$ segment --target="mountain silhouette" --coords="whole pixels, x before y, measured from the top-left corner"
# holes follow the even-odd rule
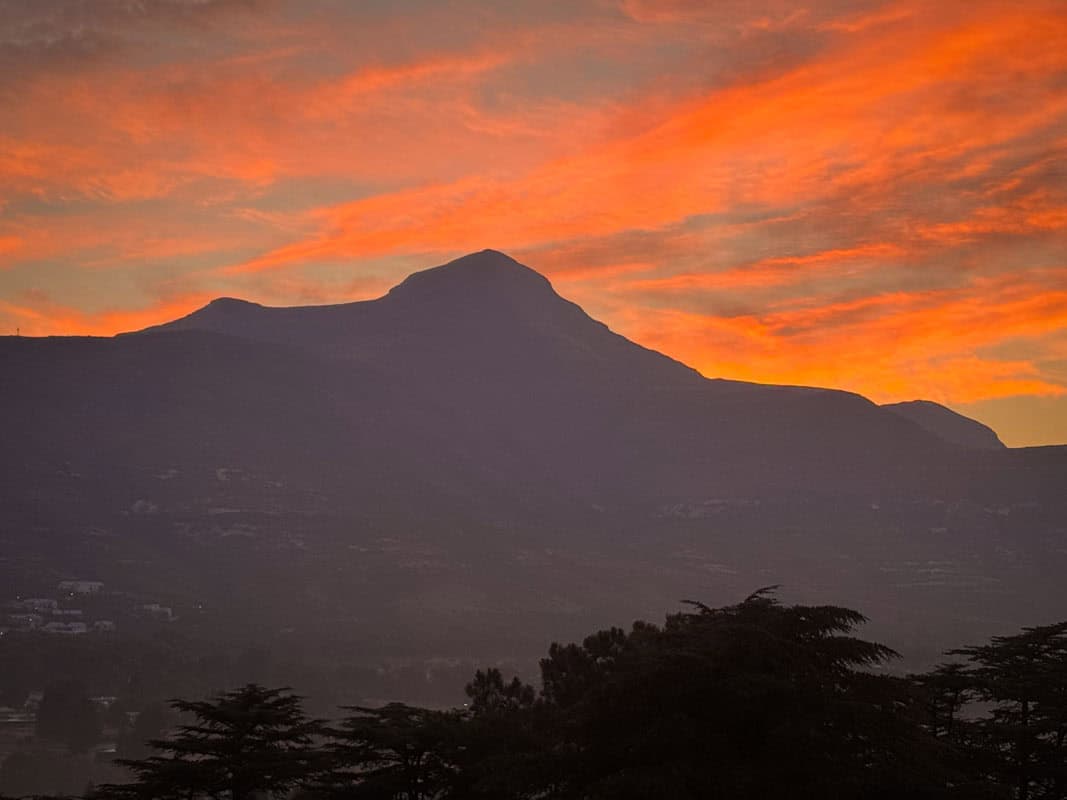
[[[919,426],[881,410],[862,397],[845,392],[706,379],[687,366],[619,336],[556,293],[544,277],[500,252],[485,250],[412,275],[379,300],[329,306],[270,308],[228,299],[217,300],[193,314],[148,332],[204,331],[297,348],[334,362],[364,366],[402,382],[452,420],[449,424],[480,463],[552,476],[571,492],[602,500],[611,491],[684,497],[700,491],[751,492],[761,487],[815,490],[832,482],[839,487],[915,481],[915,465],[902,466],[901,459],[935,463],[944,444]],[[499,463],[504,442],[517,458],[512,464]]]
[[[981,423],[956,412],[942,405],[926,400],[916,400],[882,405],[882,407],[912,421],[946,441],[965,447],[975,449],[998,450],[1006,448],[994,430]]]
[[[1049,608],[1064,600],[1054,531],[1064,523],[1064,448],[976,449],[978,423],[878,406],[853,392],[713,379],[617,334],[556,293],[547,279],[503,254],[488,249],[412,275],[377,300],[336,305],[276,308],[224,297],[174,322],[111,338],[1,339],[0,366],[18,388],[0,395],[0,432],[8,457],[0,463],[0,531],[13,554],[0,564],[0,578],[33,589],[32,575],[95,573],[122,587],[213,599],[240,630],[253,619],[273,628],[345,631],[378,640],[399,625],[408,645],[428,648],[527,638],[542,650],[543,637],[673,603],[685,586],[713,602],[782,579],[818,596],[907,617],[907,600],[896,587],[918,582],[939,593],[939,614],[980,627],[1013,607],[989,586],[1043,587]]]
[[[692,383],[700,378],[694,371],[658,353],[634,345],[591,318],[576,305],[561,298],[543,276],[499,252],[487,250],[412,275],[377,300],[325,306],[270,308],[228,298],[218,299],[186,317],[148,331],[202,330],[306,348],[324,356],[373,365],[395,372],[432,374],[436,379],[461,372],[465,377],[496,383],[519,378],[538,366],[555,370],[606,370],[622,380],[630,378]]]

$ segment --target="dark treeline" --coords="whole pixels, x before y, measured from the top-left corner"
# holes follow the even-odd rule
[[[102,786],[87,793],[97,800],[289,797],[310,800],[363,797],[374,800],[688,798],[919,798],[1067,798],[1067,623],[1035,628],[950,653],[953,660],[923,675],[890,675],[883,666],[897,655],[887,647],[852,635],[864,616],[850,609],[828,606],[784,606],[763,590],[736,605],[717,609],[694,603],[659,626],[638,621],[628,632],[618,628],[596,632],[581,644],[553,645],[541,663],[540,691],[493,669],[478,671],[465,689],[470,701],[464,708],[444,711],[397,704],[376,708],[351,707],[333,724],[309,717],[293,692],[250,684],[207,701],[171,703],[182,722],[166,736],[149,741],[145,757],[124,760],[130,783]]]

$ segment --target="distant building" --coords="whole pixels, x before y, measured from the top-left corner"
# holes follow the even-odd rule
[[[17,602],[18,606],[28,611],[35,612],[40,612],[53,611],[57,608],[58,604],[56,600],[49,598],[27,598]]]
[[[68,618],[72,617],[79,618],[83,616],[83,611],[79,609],[56,609],[51,612],[53,617],[64,617]]]
[[[97,696],[90,698],[90,701],[98,712],[106,712],[116,702],[118,698],[114,696]]]
[[[103,582],[98,581],[76,580],[70,580],[66,581],[61,581],[58,585],[58,591],[70,594],[85,595],[97,593],[103,590],[104,586]]]
[[[86,624],[82,622],[71,622],[67,623],[59,622],[50,622],[44,626],[42,630],[47,633],[65,635],[78,635],[87,633],[88,629]]]
[[[155,619],[162,620],[169,622],[173,621],[175,618],[171,607],[165,607],[155,602],[150,604],[144,604],[139,607],[142,613]]]
[[[32,613],[18,613],[16,614],[9,614],[7,618],[9,624],[20,630],[34,630],[40,628],[43,623],[43,618],[41,615]]]

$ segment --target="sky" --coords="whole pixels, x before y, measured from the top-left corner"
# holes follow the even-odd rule
[[[707,376],[845,388],[880,402],[930,398],[992,425],[1010,446],[1067,442],[1067,0],[808,0],[511,0],[0,0],[0,335],[109,335],[177,318],[221,295],[275,305],[334,303],[378,297],[409,273],[485,247],[502,250],[550,278],[558,291],[625,336],[686,362]]]

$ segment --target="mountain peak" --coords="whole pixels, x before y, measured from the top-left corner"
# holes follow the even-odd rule
[[[225,296],[216,298],[209,302],[202,310],[212,309],[219,312],[237,311],[252,308],[256,308],[263,307],[259,304],[237,298]]]
[[[150,332],[172,330],[211,330],[224,331],[236,323],[256,316],[256,312],[265,309],[260,304],[232,297],[216,297],[207,304],[176,320],[147,328],[143,332]]]
[[[994,430],[979,422],[960,414],[940,404],[927,400],[916,400],[882,405],[882,408],[912,421],[945,441],[970,449],[997,450],[1006,448]]]
[[[462,297],[489,296],[496,298],[508,297],[556,296],[548,280],[539,273],[525,266],[502,252],[487,249],[460,257],[443,265],[414,273],[390,291],[388,297],[411,299],[432,299],[448,301]]]

